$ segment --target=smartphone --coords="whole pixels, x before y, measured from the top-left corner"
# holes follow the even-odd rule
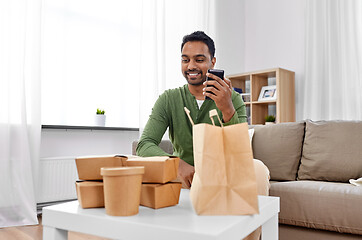
[[[217,76],[223,80],[224,80],[224,70],[216,69],[209,69],[208,72],[209,73],[213,74]],[[214,80],[214,79],[207,77],[206,81],[210,80]],[[212,100],[212,99],[206,96],[205,99],[207,99]],[[212,94],[214,93],[210,92],[208,93],[212,93]],[[206,86],[209,87],[209,85]]]

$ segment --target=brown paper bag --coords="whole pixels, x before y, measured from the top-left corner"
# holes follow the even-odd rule
[[[258,213],[258,206],[256,177],[254,167],[252,151],[249,138],[247,123],[219,127],[214,124],[213,116],[217,116],[218,120],[222,124],[217,114],[216,110],[211,110],[209,115],[214,125],[206,124],[200,124],[194,125],[187,109],[185,110],[193,126],[193,137],[194,159],[195,172],[190,191],[190,197],[194,208],[197,214],[202,215],[245,215]]]

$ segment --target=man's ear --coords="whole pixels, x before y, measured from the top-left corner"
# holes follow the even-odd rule
[[[214,56],[212,60],[211,61],[211,62],[214,68],[216,62],[216,58]]]

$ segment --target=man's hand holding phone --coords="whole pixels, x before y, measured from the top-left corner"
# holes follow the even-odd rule
[[[207,82],[207,87],[213,86],[215,88],[210,91],[206,90],[206,92],[211,94],[216,95],[214,92],[215,91],[219,89],[215,87],[217,86],[211,85],[208,84],[209,83],[213,84],[212,83],[211,81],[214,80],[218,81],[216,80],[218,79],[223,81],[224,79],[224,71],[219,69],[208,69],[206,76],[207,76],[206,81]],[[211,98],[207,95],[205,95],[205,99],[210,100],[214,100]]]
[[[204,82],[204,86],[203,92],[206,100],[208,98],[214,100],[217,107],[223,114],[223,122],[227,122],[231,119],[235,112],[231,97],[232,93],[232,88],[231,81],[224,77],[224,70],[209,69],[207,74],[207,81]]]

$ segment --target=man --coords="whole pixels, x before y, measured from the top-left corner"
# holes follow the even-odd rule
[[[211,123],[208,112],[212,109],[216,109],[225,126],[238,123],[245,122],[247,118],[245,105],[240,95],[233,90],[231,84],[230,80],[226,78],[223,80],[216,76],[207,72],[208,69],[213,69],[216,62],[215,53],[215,48],[213,40],[203,32],[198,31],[184,37],[181,47],[181,67],[182,73],[186,80],[187,84],[179,88],[167,90],[160,96],[153,107],[152,112],[141,137],[136,150],[138,156],[165,156],[169,155],[160,148],[158,146],[167,128],[169,128],[169,136],[174,148],[174,155],[180,157],[179,172],[179,178],[182,182],[184,187],[190,188],[194,173],[194,168],[192,130],[192,126],[184,111],[184,107],[187,107],[195,124],[200,123]],[[269,171],[260,161],[256,161],[255,165],[258,181],[258,194],[268,195],[269,185],[268,179]],[[205,82],[207,76],[215,80]],[[205,96],[209,97],[213,100],[205,100]]]

